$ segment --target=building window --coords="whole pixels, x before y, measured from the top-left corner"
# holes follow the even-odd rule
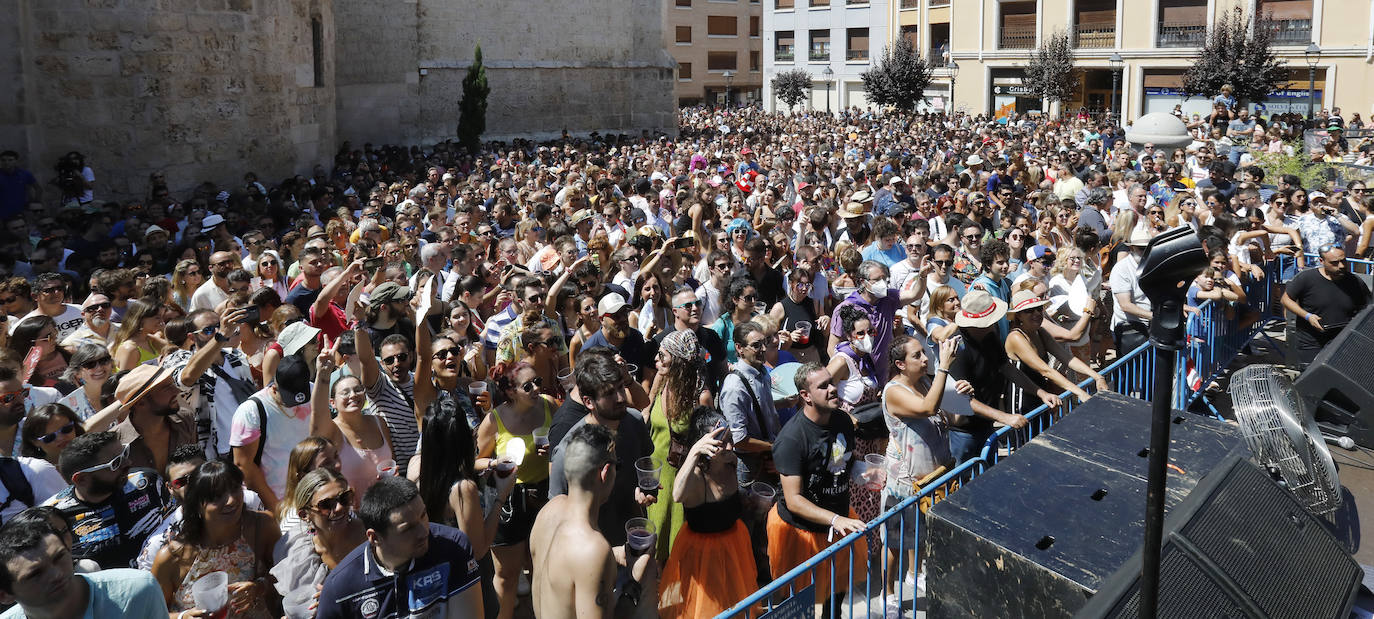
[[[692,5],[692,0],[675,0],[675,6],[680,7],[690,8]]]
[[[920,25],[903,25],[901,27],[900,34],[901,38],[906,39],[912,46],[916,50],[920,51],[919,42],[919,37]]]
[[[1073,34],[1073,43],[1075,47],[1093,49],[1109,49],[1115,47],[1116,33],[1116,0],[1078,0],[1076,10]]]
[[[1162,48],[1191,47],[1200,47],[1205,40],[1207,28],[1207,0],[1159,0],[1159,18],[1156,35],[1156,46]]]
[[[775,9],[778,10],[790,10],[794,8],[795,0],[776,0]]]
[[[775,35],[775,52],[774,57],[776,62],[792,62],[794,59],[794,53],[795,39],[793,31],[778,31]]]
[[[809,5],[814,8],[825,8],[829,7],[831,3],[830,0],[810,0]]]
[[[681,62],[679,65],[679,74],[678,79],[681,81],[690,81],[692,78],[692,64],[689,62]]]
[[[759,72],[761,68],[760,51],[750,51],[750,62],[749,60],[750,71]]]
[[[761,29],[760,20],[760,16],[749,16],[749,37],[759,37]]]
[[[323,24],[320,17],[312,17],[311,22],[312,57],[313,79],[313,87],[320,87],[324,86],[324,60],[323,53],[324,45]]]
[[[1312,41],[1313,0],[1257,0],[1256,14],[1271,14],[1274,22],[1275,31],[1273,45],[1306,45]]]
[[[737,36],[737,19],[733,16],[708,16],[708,36]]]
[[[676,26],[676,43],[691,43],[692,37],[692,28],[689,26]]]
[[[713,51],[708,53],[708,71],[737,71],[737,52],[733,51]]]
[[[830,30],[810,30],[809,60],[815,62],[822,62],[830,60]]]
[[[1002,4],[1001,29],[999,40],[999,49],[1031,49],[1035,47],[1036,39],[1036,0],[1015,2],[1006,2]]]
[[[849,28],[846,33],[846,60],[851,61],[867,61],[869,58],[869,30],[866,28]]]

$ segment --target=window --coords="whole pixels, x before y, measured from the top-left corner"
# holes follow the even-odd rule
[[[829,7],[830,3],[830,0],[810,0],[809,4],[811,7],[820,8]]]
[[[738,34],[737,29],[737,19],[733,16],[708,16],[708,36],[735,36]]]
[[[692,0],[676,0],[675,6],[679,7],[683,7],[690,8],[692,5]]]
[[[775,9],[780,10],[790,10],[794,8],[794,0],[776,0]]]
[[[1207,27],[1207,0],[1160,0],[1156,37],[1156,46],[1161,48],[1184,47],[1200,47],[1205,39]]]
[[[737,52],[733,51],[713,51],[708,53],[708,71],[737,71]]]
[[[866,28],[849,28],[846,33],[846,60],[851,61],[865,61],[869,59],[869,30]]]
[[[793,31],[776,31],[775,52],[774,56],[776,62],[792,62],[794,59],[794,53],[795,39]]]
[[[809,61],[826,61],[830,60],[830,34],[829,30],[810,30]]]
[[[749,37],[759,37],[761,29],[760,24],[760,16],[749,16]]]
[[[689,26],[676,26],[676,43],[690,43],[692,39],[692,28]]]
[[[323,28],[321,17],[312,17],[311,22],[312,57],[313,79],[313,87],[324,87]]]
[[[679,80],[684,81],[690,81],[692,78],[692,64],[688,62],[681,62],[679,65]]]
[[[750,71],[758,72],[761,68],[760,53],[759,51],[749,51],[750,59],[749,63]]]
[[[900,36],[910,42],[914,49],[920,50],[919,43],[919,37],[920,25],[902,25],[900,32]]]
[[[1255,13],[1264,14],[1271,14],[1274,21],[1275,32],[1273,45],[1305,45],[1312,40],[1313,0],[1260,0]]]
[[[1002,15],[999,48],[1004,49],[1033,49],[1036,42],[1036,2],[1032,0],[1021,2],[1006,2],[1001,5]]]

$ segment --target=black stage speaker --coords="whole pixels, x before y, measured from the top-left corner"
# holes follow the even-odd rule
[[[1161,554],[1157,618],[1226,617],[1316,619],[1349,617],[1364,572],[1328,528],[1263,471],[1244,458],[1234,456],[1212,473],[1167,518]],[[1134,619],[1138,615],[1141,556],[1138,552],[1107,582],[1077,616],[1083,619],[1112,618]]]
[[[927,583],[930,617],[1071,617],[1111,575],[1135,553],[1142,544],[1151,403],[1109,393],[1093,397],[1044,433],[930,509],[927,525]],[[1235,452],[1245,452],[1244,444],[1233,426],[1201,416],[1175,412],[1165,509],[1179,505],[1206,474]]]
[[[1295,389],[1304,400],[1324,433],[1339,436],[1348,436],[1361,446],[1374,448],[1374,381],[1362,374],[1369,369],[1363,365],[1374,358],[1374,304],[1355,316],[1336,338],[1323,348],[1294,384]]]

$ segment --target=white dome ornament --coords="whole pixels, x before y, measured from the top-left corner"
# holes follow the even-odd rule
[[[1138,117],[1126,132],[1125,137],[1128,142],[1138,145],[1142,145],[1148,143],[1153,144],[1158,148],[1164,149],[1185,147],[1194,141],[1183,121],[1169,113],[1155,112]]]

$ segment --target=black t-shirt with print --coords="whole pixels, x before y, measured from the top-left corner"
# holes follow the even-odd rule
[[[854,426],[848,415],[838,411],[831,414],[828,424],[822,426],[812,421],[804,414],[794,415],[780,431],[773,445],[773,456],[776,469],[781,475],[801,477],[803,497],[822,508],[844,516],[849,514],[849,469],[853,457],[855,440]],[[813,531],[827,531],[829,525],[813,523],[794,515],[787,509],[785,497],[778,505],[778,512],[783,521],[804,530]]]

